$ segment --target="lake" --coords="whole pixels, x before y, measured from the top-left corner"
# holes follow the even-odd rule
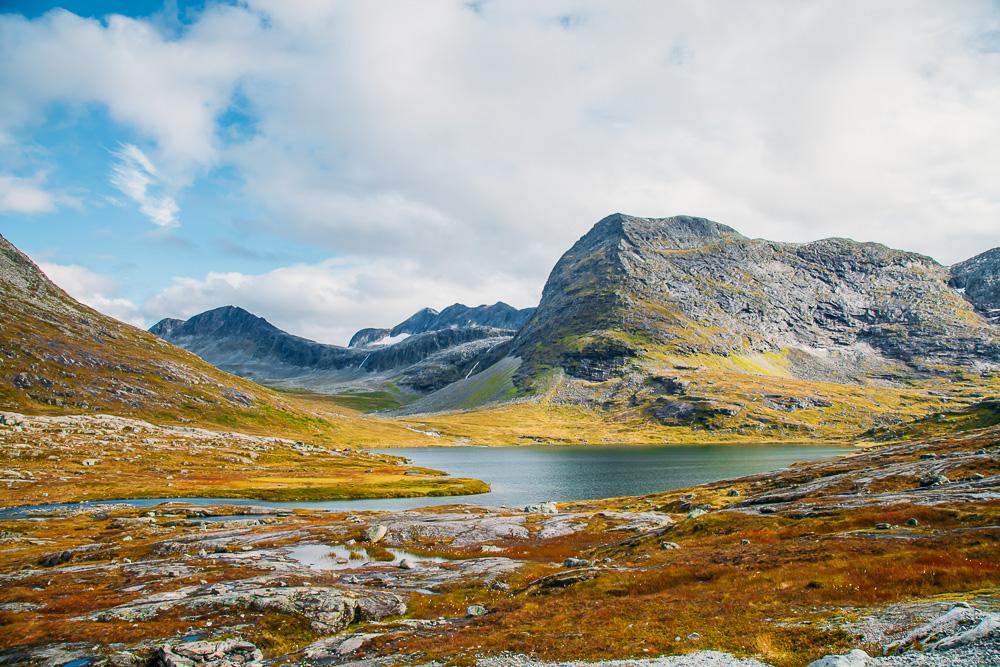
[[[344,510],[395,510],[454,503],[520,507],[533,502],[587,500],[629,495],[641,495],[781,469],[797,462],[835,456],[857,450],[842,447],[789,445],[672,445],[668,446],[544,446],[522,447],[441,447],[383,450],[378,451],[408,458],[416,465],[446,471],[452,476],[478,478],[490,484],[492,492],[478,495],[423,498],[306,502],[273,502],[211,498],[187,498],[175,499],[197,504],[221,504]],[[123,501],[137,505],[148,506],[169,500],[161,498]]]

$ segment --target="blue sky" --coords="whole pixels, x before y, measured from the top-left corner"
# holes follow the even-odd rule
[[[75,296],[110,314],[142,326],[229,303],[245,306],[296,334],[343,343],[357,327],[393,325],[420,307],[505,300],[519,307],[534,305],[554,261],[597,220],[612,211],[655,216],[685,213],[718,219],[749,235],[799,243],[836,235],[876,241],[931,255],[946,265],[1000,244],[1000,5],[992,0],[886,3],[825,1],[739,3],[685,0],[660,3],[584,0],[393,3],[250,0],[243,2],[8,2],[0,2],[0,230]]]

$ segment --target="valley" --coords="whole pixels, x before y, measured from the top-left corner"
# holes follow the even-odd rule
[[[1000,266],[991,252],[949,268],[923,256],[841,239],[794,245],[746,238],[731,228],[698,217],[639,218],[615,214],[600,221],[556,263],[537,310],[495,305],[422,310],[397,325],[362,328],[346,346],[322,344],[289,334],[242,308],[226,305],[183,320],[164,320],[145,333],[72,300],[17,248],[0,240],[0,658],[3,664],[86,665],[541,665],[628,658],[632,664],[800,667],[825,656],[866,653],[864,665],[996,665],[1000,632],[1000,333],[994,315]]]

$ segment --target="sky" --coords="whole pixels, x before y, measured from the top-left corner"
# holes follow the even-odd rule
[[[72,295],[110,315],[140,326],[225,305],[239,305],[298,335],[341,345],[360,327],[393,325],[422,307],[507,302],[520,308],[535,305],[555,260],[599,219],[615,211],[644,216],[698,215],[726,223],[748,236],[800,243],[835,236],[877,242],[930,255],[947,265],[1000,245],[1000,3],[996,0],[653,1],[615,0],[424,0],[420,2],[336,2],[303,0],[63,2],[0,0],[0,230]]]

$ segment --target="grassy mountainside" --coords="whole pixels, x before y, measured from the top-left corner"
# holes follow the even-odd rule
[[[10,414],[0,424],[0,467],[22,474],[0,492],[0,505],[30,501],[196,494],[201,495],[311,499],[461,493],[485,489],[481,482],[432,476],[403,478],[406,470],[392,461],[373,462],[363,455],[331,449],[398,444],[431,444],[435,439],[390,422],[368,419],[321,396],[283,394],[221,371],[193,355],[148,333],[103,315],[79,303],[56,286],[26,256],[0,236],[0,411]],[[192,436],[185,431],[163,433],[163,425],[207,428],[219,434],[188,450],[185,445]],[[77,415],[76,421],[25,424],[23,415]],[[144,421],[91,424],[87,417],[105,413]],[[259,443],[243,438],[239,433],[284,438],[283,442]],[[309,457],[295,447],[298,440],[321,449]],[[154,447],[140,433],[149,429],[166,443]],[[255,442],[262,447],[262,458],[245,455]],[[202,469],[203,474],[186,477],[180,471]]]

